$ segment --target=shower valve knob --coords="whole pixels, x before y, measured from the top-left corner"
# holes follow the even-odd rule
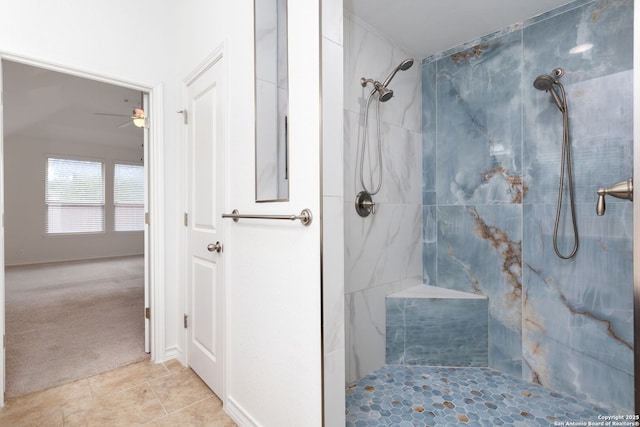
[[[355,205],[356,211],[361,217],[365,217],[371,214],[375,214],[375,207],[376,203],[372,199],[369,193],[365,191],[362,191],[356,195]]]
[[[598,216],[604,215],[606,207],[605,198],[606,195],[612,196],[618,198],[633,201],[633,180],[634,179],[630,178],[626,180],[619,182],[608,188],[601,188],[597,190],[598,198],[596,210]]]
[[[365,201],[362,203],[365,208],[369,209],[369,210],[372,215],[375,214],[375,206],[376,206],[375,202],[371,201]]]

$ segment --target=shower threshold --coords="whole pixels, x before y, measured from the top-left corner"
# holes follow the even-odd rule
[[[346,427],[373,426],[423,427],[428,426],[551,426],[586,425],[606,425],[606,420],[620,412],[605,410],[564,395],[489,368],[465,367],[385,366],[346,388]],[[636,425],[631,420],[629,426]]]

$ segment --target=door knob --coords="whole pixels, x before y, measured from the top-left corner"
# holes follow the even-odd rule
[[[207,246],[207,250],[210,252],[214,252],[221,253],[223,249],[222,244],[218,241],[214,244],[215,243],[211,243]]]

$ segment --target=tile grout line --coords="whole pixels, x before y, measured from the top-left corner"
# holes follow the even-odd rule
[[[149,421],[143,425],[148,425],[151,423],[159,421],[167,418],[178,413],[196,405],[210,399],[213,399],[214,395],[211,395],[207,397],[187,405],[174,411],[162,416]]]
[[[200,399],[170,413],[161,400],[157,386],[153,386],[152,382],[177,376],[189,369],[182,367],[177,371],[170,370],[165,363],[161,362],[164,369],[143,370],[138,375],[125,371],[125,375],[121,377],[115,374],[111,379],[109,375],[103,376],[110,371],[77,381],[84,390],[82,394],[82,399],[74,399],[70,396],[52,396],[54,400],[49,408],[61,417],[61,426],[68,426],[71,419],[75,419],[74,413],[82,413],[88,416],[92,416],[96,405],[101,405],[101,402],[114,398],[121,394],[136,388],[150,389],[153,394],[148,397],[160,404],[164,414],[146,422],[148,424],[161,419],[207,400],[211,400],[212,395]],[[106,379],[103,389],[107,390],[112,387],[110,391],[103,393],[97,392],[101,389],[99,379]],[[16,399],[24,405],[28,405],[29,399],[22,396]],[[33,393],[31,401],[38,401],[41,392]],[[0,410],[0,421],[4,418],[5,412]],[[9,402],[9,407],[14,407],[14,402]],[[64,387],[69,384],[65,384],[54,388]],[[46,408],[42,408],[36,412],[42,412]],[[114,380],[113,384],[109,384],[109,380]],[[117,411],[117,407],[110,410]],[[117,387],[124,386],[122,389]]]
[[[132,388],[143,385],[157,379],[166,378],[173,374],[167,369],[163,362],[160,363],[165,369],[165,373],[156,377],[140,379],[140,382],[134,384],[121,389],[102,394],[97,395],[93,390],[93,388],[91,388],[93,394],[96,398],[102,398],[105,396],[124,391],[129,390]],[[88,380],[113,371],[108,371],[104,373],[96,375],[87,379],[89,382],[90,387],[92,382]],[[138,378],[139,376],[137,375],[133,378]],[[152,361],[148,363],[154,364]]]
[[[209,395],[209,396],[187,405],[173,412],[168,414],[168,415],[172,415],[191,407],[196,405],[200,403],[213,398],[215,396],[213,395]]]
[[[159,396],[154,387],[152,386],[151,381],[146,381],[146,383],[149,387],[160,405],[165,413],[165,414],[159,417],[153,419],[144,424],[147,424],[162,419],[168,416],[170,414],[169,413],[166,408]],[[166,378],[167,376],[157,378]]]

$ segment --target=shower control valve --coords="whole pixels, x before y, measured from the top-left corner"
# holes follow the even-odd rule
[[[361,217],[365,217],[371,214],[375,214],[375,203],[372,199],[371,194],[365,191],[360,191],[356,196],[355,203],[355,207],[356,211]]]
[[[619,182],[608,188],[601,188],[597,190],[598,197],[596,211],[597,215],[600,216],[604,215],[606,207],[605,200],[605,195],[607,195],[622,199],[633,201],[633,180],[634,179],[630,178],[626,180]]]

